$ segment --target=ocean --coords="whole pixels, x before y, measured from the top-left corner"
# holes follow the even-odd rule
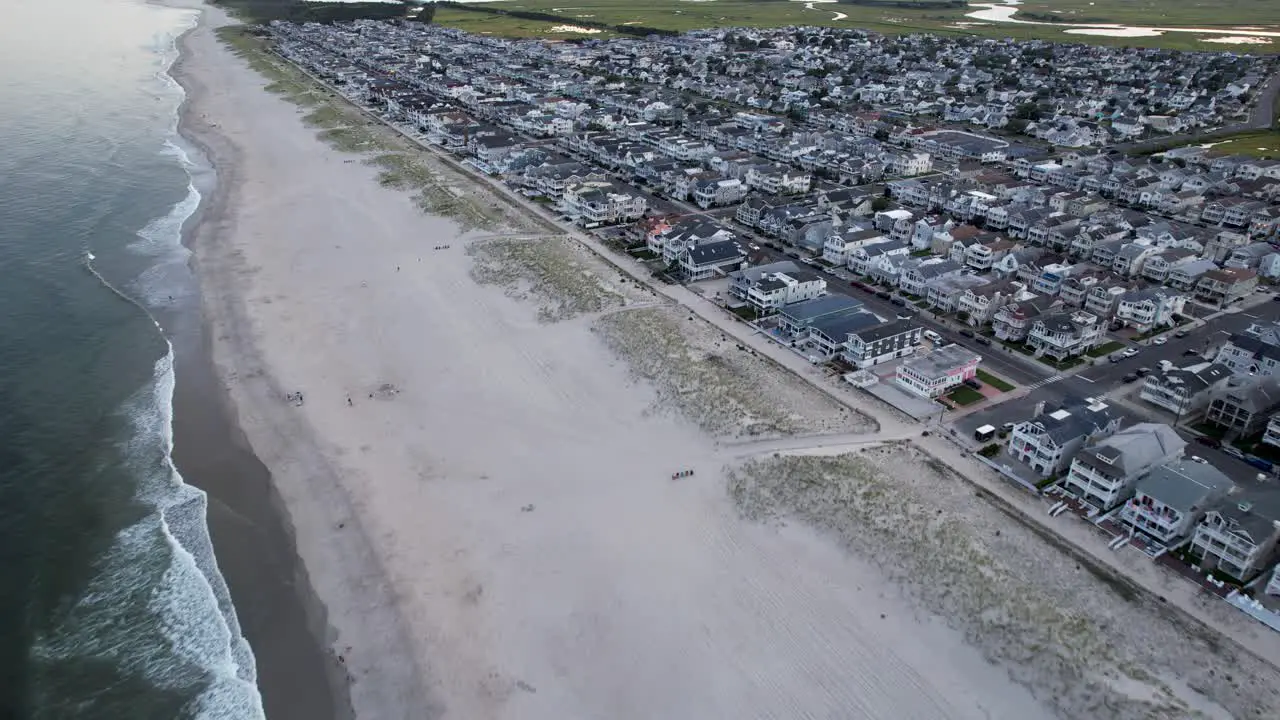
[[[0,33],[0,299],[0,644],[0,718],[263,718],[256,663],[214,555],[206,520],[207,495],[186,482],[172,462],[176,355],[169,327],[198,327],[199,301],[180,231],[215,178],[205,160],[176,133],[182,90],[168,75],[177,37],[195,22],[196,13],[129,0],[8,0]]]

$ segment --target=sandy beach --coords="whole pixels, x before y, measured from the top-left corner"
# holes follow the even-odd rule
[[[351,673],[353,703],[359,717],[760,717],[831,716],[961,718],[1046,716],[1034,700],[942,623],[906,612],[878,573],[797,526],[784,532],[740,520],[727,498],[715,439],[673,413],[652,413],[656,397],[591,331],[591,317],[540,324],[534,307],[471,279],[471,262],[455,224],[423,215],[405,194],[380,187],[374,170],[322,144],[302,123],[295,107],[262,90],[263,80],[226,52],[204,26],[190,36],[187,71],[205,85],[191,101],[229,193],[221,215],[207,217],[195,246],[214,329],[215,356],[253,449],[272,471],[297,529],[299,548],[333,627],[332,645]],[[696,479],[672,483],[672,471],[696,468]],[[283,400],[289,392],[305,393],[301,408]]]
[[[1002,517],[916,450],[899,443],[919,428],[852,411],[727,334],[620,274],[589,253],[456,176],[460,200],[493,210],[485,227],[423,212],[423,199],[394,186],[379,167],[320,140],[304,109],[264,89],[267,82],[217,40],[215,10],[185,40],[189,133],[213,158],[226,201],[208,209],[192,241],[218,373],[249,443],[268,469],[295,529],[298,549],[329,624],[324,639],[346,676],[358,718],[867,718],[1230,717],[1216,684],[1157,642],[1120,651],[1076,696],[1062,691],[1101,647],[1147,629],[1137,611],[1029,531],[996,532]],[[831,500],[794,492],[808,482],[801,472],[866,474],[866,485],[840,495],[841,521],[830,521]],[[787,452],[817,447],[827,454],[862,452],[845,467],[786,466]],[[1273,682],[1267,666],[1226,649],[1238,684]],[[1238,717],[1267,717],[1275,707],[1275,691],[1240,692]],[[1104,629],[1078,638],[1065,630],[1089,622]],[[1022,623],[1050,628],[1046,637],[1024,638]],[[1006,593],[972,591],[975,576]],[[1029,596],[1042,614],[1010,609]],[[1071,651],[1045,653],[1039,642],[1061,643]],[[1143,668],[1112,677],[1110,664]],[[883,483],[906,478],[901,496]]]

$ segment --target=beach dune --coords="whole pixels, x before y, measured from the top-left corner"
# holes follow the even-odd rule
[[[222,46],[205,23],[188,37],[189,132],[215,160],[226,202],[209,210],[193,241],[218,367],[251,446],[271,471],[297,532],[298,549],[328,615],[329,645],[349,674],[352,705],[359,718],[930,718],[1047,718],[1044,707],[937,617],[921,611],[884,579],[873,558],[853,558],[828,538],[799,526],[743,521],[727,496],[723,469],[733,454],[696,424],[657,407],[655,390],[605,347],[588,315],[553,323],[540,321],[534,305],[472,279],[467,235],[449,220],[424,215],[407,194],[378,185],[375,169],[318,141],[296,107],[263,90],[264,81]],[[671,474],[693,468],[696,475],[673,482]]]

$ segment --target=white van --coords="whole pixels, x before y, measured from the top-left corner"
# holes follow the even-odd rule
[[[943,342],[943,338],[936,332],[931,330],[926,330],[922,333],[924,338],[935,344],[939,344]]]

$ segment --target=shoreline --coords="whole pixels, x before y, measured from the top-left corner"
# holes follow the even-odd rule
[[[191,58],[190,37],[207,27],[209,8],[202,3],[164,2],[167,6],[197,9],[198,21],[175,40],[178,55],[167,72],[185,93],[178,110],[178,134],[202,153],[216,180],[201,192],[200,204],[182,225],[181,242],[191,253],[189,264],[197,291],[196,319],[173,335],[176,366],[173,461],[186,480],[206,493],[208,500],[206,521],[220,571],[228,586],[242,632],[255,657],[258,688],[267,718],[351,720],[354,716],[350,703],[347,672],[326,649],[326,610],[311,585],[296,547],[295,532],[268,468],[257,458],[236,418],[232,398],[216,377],[204,280],[199,267],[199,242],[210,239],[206,229],[226,212],[234,183],[235,147],[220,146],[215,135],[193,113],[203,87],[186,69]],[[327,691],[315,692],[321,682]]]

